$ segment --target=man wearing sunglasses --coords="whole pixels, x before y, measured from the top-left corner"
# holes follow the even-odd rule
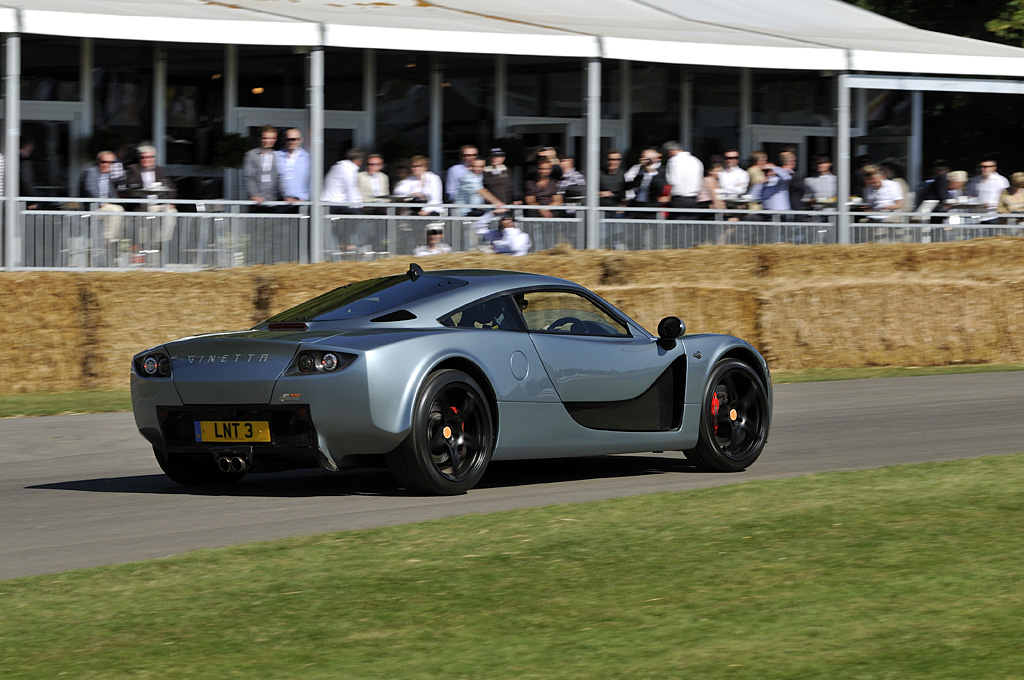
[[[311,164],[309,152],[302,147],[303,139],[301,131],[296,128],[290,128],[285,133],[286,148],[276,152],[278,165],[280,170],[281,193],[284,200],[291,204],[301,201],[309,201],[310,171]],[[290,206],[293,212],[298,212],[298,206]]]

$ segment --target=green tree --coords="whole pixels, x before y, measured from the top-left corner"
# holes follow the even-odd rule
[[[921,29],[994,42],[1019,45],[1024,34],[1024,1],[1020,0],[845,0],[862,8]]]
[[[1024,0],[1009,0],[1003,10],[998,17],[987,22],[986,26],[989,31],[1006,41],[1016,45],[1024,45]]]

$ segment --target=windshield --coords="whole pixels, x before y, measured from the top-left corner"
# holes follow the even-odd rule
[[[266,323],[345,320],[376,314],[403,307],[414,301],[466,285],[466,280],[423,276],[414,281],[405,275],[396,275],[357,282],[335,289],[267,319]]]

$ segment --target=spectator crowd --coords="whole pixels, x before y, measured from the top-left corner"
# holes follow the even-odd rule
[[[325,174],[320,197],[333,215],[383,214],[382,203],[407,203],[409,213],[425,217],[442,217],[450,214],[474,218],[477,232],[495,251],[521,254],[530,249],[530,236],[517,228],[514,215],[548,218],[572,216],[585,199],[588,179],[576,165],[576,158],[547,145],[530,150],[513,171],[503,148],[491,148],[485,157],[476,145],[461,146],[458,160],[441,176],[431,171],[431,160],[423,155],[397,160],[389,167],[383,155],[350,148]],[[836,208],[839,187],[830,157],[817,156],[809,173],[798,167],[797,154],[786,148],[773,160],[763,151],[753,151],[744,168],[738,149],[729,148],[702,161],[673,140],[659,147],[642,148],[632,163],[617,148],[605,151],[597,184],[602,216],[629,219],[701,219],[712,214],[729,221],[772,219],[760,211],[784,211],[786,221],[800,221],[798,212]],[[928,179],[913,189],[903,175],[899,162],[860,157],[854,165],[850,209],[865,213],[858,221],[894,221],[900,212],[930,213],[934,222],[959,212],[1016,214],[1024,212],[1024,173],[1001,176],[995,158],[982,158],[974,176],[936,160]],[[159,200],[176,198],[175,182],[157,162],[155,147],[145,144],[136,148],[136,163],[126,164],[112,151],[102,150],[81,178],[82,195],[97,200],[100,212],[110,212],[103,225],[108,239],[118,239],[124,205],[117,198],[149,199],[126,207],[164,213],[162,230],[174,231],[174,205]],[[287,128],[280,146],[278,128],[268,125],[260,128],[259,145],[247,152],[241,165],[245,191],[255,213],[297,213],[310,198],[311,159],[300,128]],[[20,150],[20,195],[36,196],[32,172],[33,140],[24,140]],[[444,241],[444,221],[427,223],[421,254],[451,251]],[[0,188],[3,181],[3,159],[0,155]]]

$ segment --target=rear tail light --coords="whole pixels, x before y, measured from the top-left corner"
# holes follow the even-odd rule
[[[301,375],[334,373],[346,367],[356,359],[356,355],[338,352],[303,351],[296,358],[291,368],[287,371],[287,375]]]
[[[154,352],[138,358],[136,364],[137,368],[136,372],[145,377],[169,377],[171,374],[171,363],[168,356],[159,352]]]

